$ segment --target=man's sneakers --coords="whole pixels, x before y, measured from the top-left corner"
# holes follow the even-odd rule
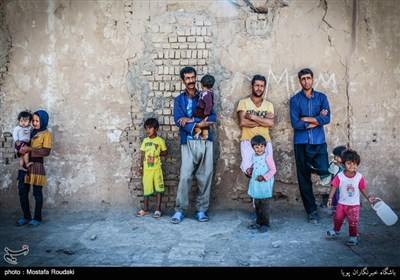
[[[317,212],[316,211],[312,212],[310,215],[309,213],[308,222],[312,224],[317,224],[319,221],[319,217]]]
[[[29,220],[25,219],[21,219],[17,220],[15,227],[16,226],[18,227],[23,226],[29,224]]]
[[[41,225],[42,222],[40,221],[35,220],[31,220],[28,225],[30,227],[36,227],[40,225]]]
[[[22,226],[27,225],[30,227],[36,227],[40,225],[41,225],[42,222],[40,221],[34,220],[20,219],[16,222],[16,226],[18,227]]]

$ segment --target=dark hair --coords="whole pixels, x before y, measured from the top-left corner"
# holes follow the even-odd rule
[[[144,127],[147,128],[145,127],[155,128],[157,131],[159,127],[159,123],[157,119],[153,118],[150,118],[148,119],[144,122]]]
[[[308,68],[303,68],[305,69],[301,69],[298,73],[298,78],[300,79],[303,75],[310,74],[313,79],[313,74],[312,70]]]
[[[334,156],[339,156],[340,158],[344,150],[346,150],[346,146],[342,145],[343,146],[338,146],[334,148],[332,152]]]
[[[211,75],[207,74],[208,75],[203,76],[200,82],[201,82],[201,84],[205,87],[209,88],[209,89],[213,87],[215,82],[215,78]]]
[[[184,77],[184,74],[193,73],[194,73],[196,77],[197,75],[197,74],[196,70],[192,67],[191,66],[187,66],[183,68],[180,71],[180,76],[183,81]]]
[[[27,118],[31,121],[33,117],[33,116],[30,112],[26,111],[23,111],[19,113],[18,116],[18,120],[20,120],[22,118]]]
[[[262,145],[266,146],[267,145],[267,141],[266,140],[263,136],[259,135],[254,136],[251,140],[251,144],[253,148],[256,145]]]
[[[355,162],[358,166],[360,163],[360,157],[357,152],[351,149],[347,149],[345,150],[344,150],[341,156],[343,164],[344,163],[346,163],[348,161]]]
[[[260,81],[264,81],[264,84],[266,84],[266,80],[265,76],[264,76],[257,74],[253,76],[251,84],[254,85],[255,81],[259,80]]]

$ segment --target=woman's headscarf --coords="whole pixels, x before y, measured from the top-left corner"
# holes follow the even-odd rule
[[[35,112],[34,111],[34,115],[36,115],[39,117],[40,121],[40,128],[38,129],[34,129],[31,133],[31,138],[32,138],[38,133],[42,131],[47,130],[48,120],[49,122],[49,116],[47,112],[43,110],[39,110]]]

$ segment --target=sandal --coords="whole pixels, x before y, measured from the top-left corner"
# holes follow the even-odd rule
[[[347,240],[346,245],[351,246],[356,246],[357,244],[357,237],[351,237],[350,235],[348,242]]]
[[[154,218],[160,218],[162,214],[162,212],[157,210],[157,211],[154,212],[153,217]]]
[[[139,210],[136,216],[139,217],[145,216],[146,215],[150,213],[149,211],[146,211],[142,209],[140,210]]]
[[[19,227],[25,225],[26,225],[30,222],[26,219],[20,219],[16,222],[16,226]]]
[[[330,239],[334,238],[335,237],[340,235],[340,232],[337,232],[333,230],[330,230],[326,232],[326,237]]]
[[[203,212],[201,211],[197,213],[194,217],[200,222],[207,222],[209,220],[208,216]]]
[[[177,211],[172,217],[171,219],[171,223],[178,224],[183,220],[184,216],[182,212]]]

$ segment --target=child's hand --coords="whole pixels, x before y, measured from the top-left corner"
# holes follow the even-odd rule
[[[248,168],[246,171],[246,174],[249,176],[253,175],[252,174],[252,168]]]
[[[265,180],[263,176],[262,175],[258,175],[260,176],[257,176],[256,180],[260,182],[261,182]]]
[[[376,201],[377,200],[376,197],[369,196],[371,197],[367,198],[369,202],[369,203],[374,204]]]
[[[21,141],[17,141],[14,143],[18,146],[19,146],[23,143]]]
[[[330,208],[332,207],[332,199],[328,199],[327,203],[327,207]]]

